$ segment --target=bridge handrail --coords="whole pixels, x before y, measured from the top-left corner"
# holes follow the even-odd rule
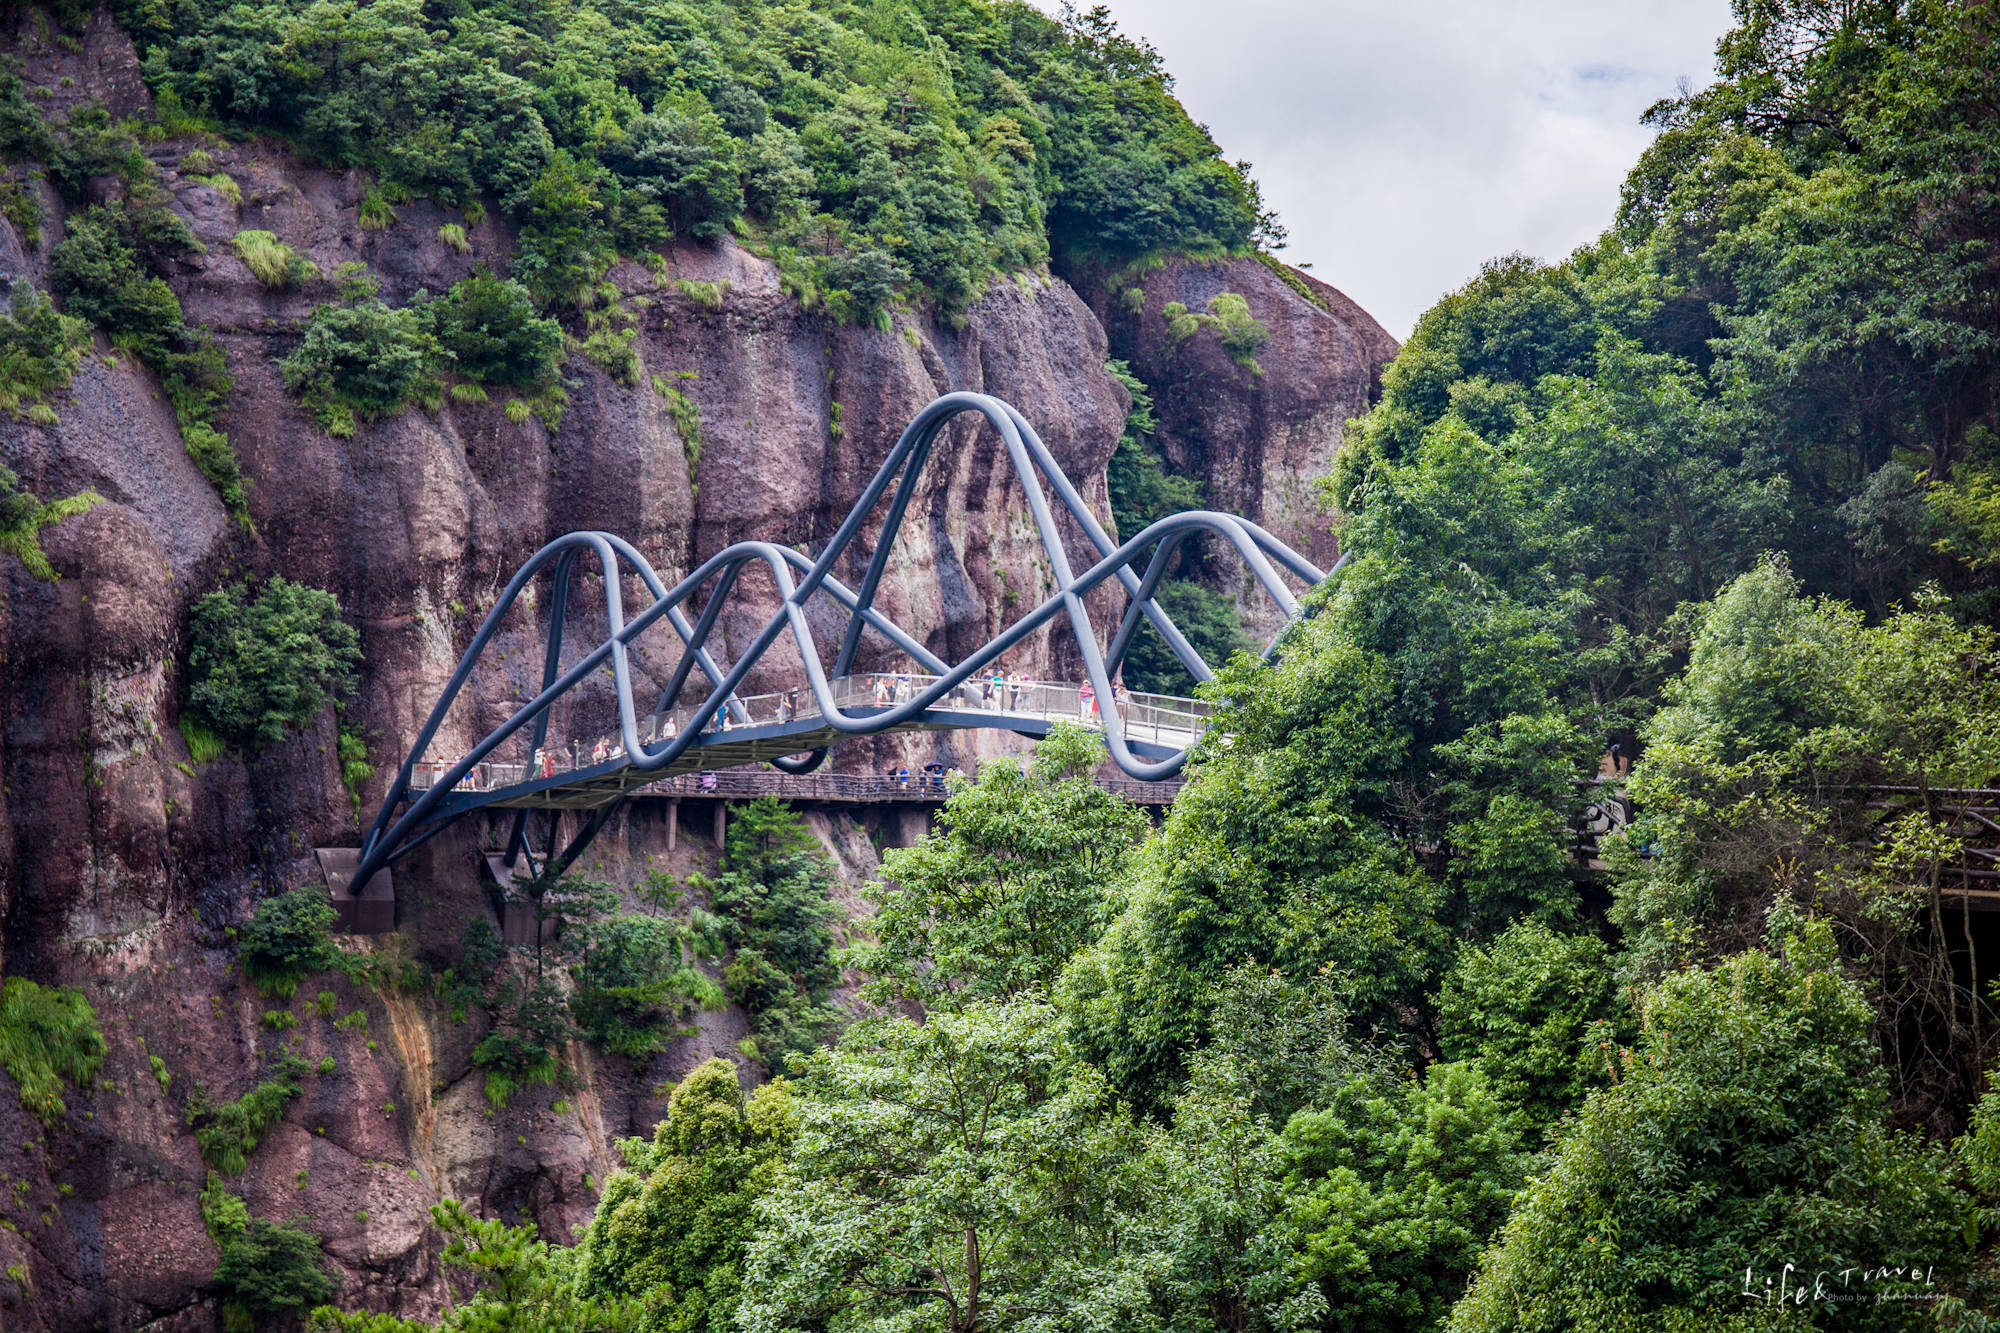
[[[1101,707],[1087,707],[1081,683],[1005,679],[993,690],[990,679],[964,681],[938,708],[994,714],[996,724],[1006,717],[1071,720],[1098,730],[1104,726]],[[1213,704],[1195,698],[1128,691],[1117,702],[1127,735],[1180,745],[1198,735],[1213,715]],[[710,715],[710,730],[718,734],[747,727],[788,723],[821,715],[811,690],[801,687],[786,691],[736,697],[737,708]],[[901,703],[940,681],[937,675],[907,672],[864,672],[829,681],[837,708],[889,706]],[[566,745],[548,747],[554,759],[547,772],[575,772],[623,755],[618,732],[594,735],[572,763]],[[453,786],[458,791],[489,791],[527,780],[529,764],[482,761]],[[650,744],[687,726],[702,711],[697,704],[651,717],[641,737]],[[449,775],[453,761],[425,760],[411,767],[411,790],[427,790]]]

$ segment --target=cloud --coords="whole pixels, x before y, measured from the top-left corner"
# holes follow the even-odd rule
[[[1516,251],[1553,259],[1596,237],[1612,219],[1621,180],[1651,137],[1637,117],[1685,77],[1699,85],[1710,77],[1714,43],[1730,23],[1727,0],[1660,3],[1505,0],[1475,5],[1413,0],[1398,5],[1312,4],[1291,0],[1111,0],[1110,11],[1123,29],[1158,46],[1189,114],[1208,125],[1228,158],[1250,160],[1265,195],[1291,233],[1284,257],[1343,289],[1401,338],[1435,299],[1466,281],[1487,258]]]

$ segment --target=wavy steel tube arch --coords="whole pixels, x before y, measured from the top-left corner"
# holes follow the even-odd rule
[[[1121,544],[1114,544],[1032,427],[1011,405],[987,395],[959,391],[936,399],[912,420],[816,561],[775,543],[753,540],[728,546],[668,590],[643,556],[620,537],[596,530],[570,533],[550,541],[517,571],[474,635],[411,749],[368,833],[349,890],[357,894],[375,872],[440,831],[464,810],[438,811],[438,804],[480,761],[526,726],[531,750],[544,746],[553,703],[609,660],[617,696],[620,738],[632,769],[662,771],[694,744],[718,709],[745,718],[735,690],[783,631],[789,630],[823,722],[846,736],[872,735],[908,723],[1056,616],[1067,617],[1098,700],[1108,747],[1119,768],[1136,779],[1169,777],[1185,763],[1186,750],[1154,763],[1142,760],[1128,747],[1111,686],[1144,616],[1197,680],[1211,679],[1212,671],[1153,599],[1181,544],[1203,533],[1226,540],[1290,623],[1300,606],[1278,572],[1279,566],[1311,587],[1329,576],[1248,519],[1211,511],[1191,511],[1163,518]],[[964,412],[978,412],[995,428],[1022,485],[1056,588],[1039,606],[957,665],[945,663],[873,607],[892,548],[939,432]],[[411,777],[483,652],[530,581],[547,569],[554,581],[541,690],[411,801]],[[628,643],[664,617],[684,647],[653,716],[674,708],[697,667],[711,688],[679,734],[650,747],[642,738],[628,660]],[[850,674],[866,627],[874,629],[938,680],[912,697],[884,710],[851,716],[836,705],[829,680]],[[744,569],[758,563],[768,568],[781,596],[780,606],[727,671],[706,649],[721,610]],[[560,657],[570,586],[585,556],[594,557],[604,588],[608,632],[605,640],[565,672]],[[852,590],[831,573],[894,481],[897,485],[860,586]],[[1106,651],[1101,652],[1083,598],[1107,579],[1117,579],[1131,600]],[[847,611],[848,620],[830,672],[825,669],[804,609],[822,591]],[[1100,557],[1081,575],[1074,573],[1039,474]],[[625,615],[622,574],[635,573],[654,600],[628,621]],[[561,860],[565,867],[623,797],[601,807]],[[772,761],[789,772],[808,772],[824,760],[824,751]],[[715,584],[693,624],[681,609],[711,579]],[[525,810],[517,817],[510,855],[523,845]],[[1282,631],[1264,651],[1275,653]]]

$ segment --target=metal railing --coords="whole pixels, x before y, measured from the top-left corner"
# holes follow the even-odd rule
[[[995,726],[1003,727],[1009,717],[1037,721],[1070,721],[1101,731],[1104,721],[1102,704],[1081,684],[992,677],[965,681],[931,705],[939,711],[991,713]],[[453,788],[460,791],[490,791],[539,777],[550,777],[624,759],[623,744],[615,732],[567,744],[546,745],[531,763],[481,763]],[[1121,691],[1113,698],[1127,737],[1182,748],[1199,735],[1213,714],[1209,702],[1184,697]],[[809,721],[822,715],[810,689],[801,687],[781,692],[736,697],[704,723],[705,739],[749,728]],[[836,707],[844,711],[900,705],[938,683],[940,675],[881,672],[838,677],[828,683]],[[641,724],[641,738],[650,745],[673,737],[695,722],[697,705],[648,716]],[[439,781],[455,761],[433,759],[413,764],[410,783],[412,790],[427,790]]]
[[[943,802],[950,793],[946,774],[914,771],[892,775],[824,773],[796,775],[768,769],[735,768],[672,776],[635,789],[634,795],[674,798],[748,799],[769,796],[787,800],[832,803]],[[1099,787],[1142,805],[1169,805],[1184,784],[1179,779],[1151,782],[1119,777],[1096,779]]]

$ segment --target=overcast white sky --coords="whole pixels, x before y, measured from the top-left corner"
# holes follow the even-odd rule
[[[1713,47],[1730,20],[1727,0],[1376,0],[1108,0],[1111,11],[1126,33],[1146,37],[1160,50],[1189,114],[1208,125],[1229,159],[1246,159],[1291,236],[1283,257],[1347,292],[1401,339],[1436,298],[1468,280],[1486,258],[1515,251],[1555,259],[1596,236],[1613,217],[1619,182],[1650,138],[1637,117],[1685,76],[1699,87],[1712,77]]]

